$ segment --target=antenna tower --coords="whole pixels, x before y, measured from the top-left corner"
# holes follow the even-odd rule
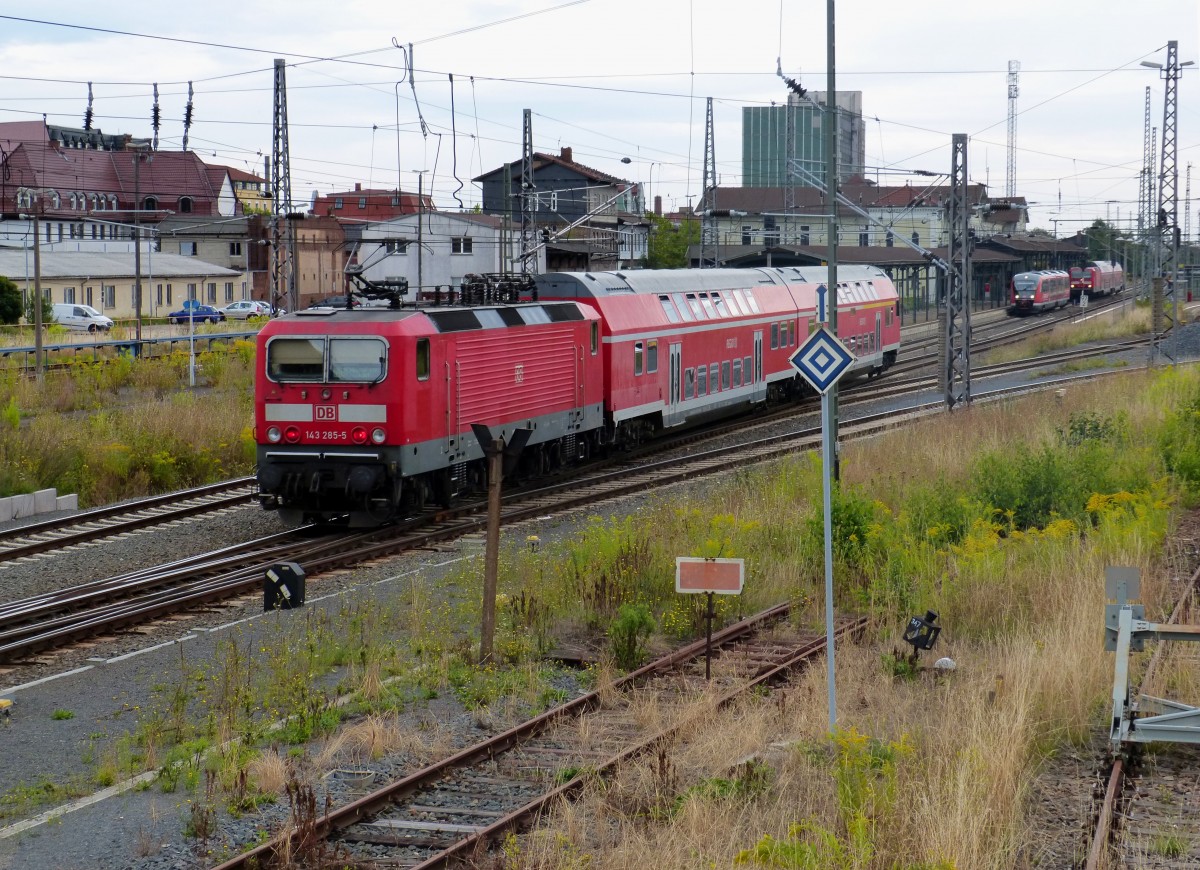
[[[289,231],[287,243],[283,239],[284,226],[293,227],[288,218],[291,207],[291,187],[286,96],[286,60],[274,59],[274,91],[272,169],[272,301],[277,307],[286,295],[289,310],[294,311],[300,308],[293,266],[294,233]]]
[[[1016,197],[1016,138],[1017,116],[1017,100],[1019,93],[1018,81],[1019,77],[1020,64],[1019,60],[1009,60],[1008,65],[1008,79],[1007,153],[1006,176],[1006,196],[1010,198]]]
[[[703,192],[701,200],[702,223],[701,228],[701,249],[700,268],[715,267],[717,259],[717,227],[715,214],[716,202],[715,137],[713,115],[713,101],[710,96],[707,100],[703,181]]]
[[[520,201],[521,205],[521,250],[522,272],[534,275],[537,271],[536,244],[534,239],[533,212],[536,194],[534,186],[533,165],[532,116],[531,109],[524,109],[523,114],[523,145]]]

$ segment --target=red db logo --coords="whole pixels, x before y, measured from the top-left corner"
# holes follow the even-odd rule
[[[317,421],[336,421],[337,417],[337,410],[336,406],[330,405],[319,405],[315,407],[315,417]]]

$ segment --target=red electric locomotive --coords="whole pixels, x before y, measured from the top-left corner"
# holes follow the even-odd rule
[[[1008,315],[1027,314],[1034,314],[1067,306],[1070,302],[1071,282],[1069,273],[1059,270],[1041,270],[1014,274],[1010,288],[1010,303],[1007,311]]]
[[[1079,304],[1081,298],[1084,294],[1090,299],[1122,292],[1125,288],[1125,280],[1123,268],[1120,263],[1109,261],[1093,261],[1082,267],[1072,267],[1070,271],[1071,281],[1071,300],[1073,304]]]
[[[549,273],[531,278],[470,275],[450,302],[473,301],[474,305],[404,307],[393,292],[390,308],[310,309],[273,320],[259,332],[256,383],[256,431],[260,501],[292,522],[347,517],[352,526],[376,526],[431,499],[444,503],[460,490],[485,484],[485,462],[471,424],[486,424],[492,436],[510,441],[516,429],[530,432],[520,460],[527,470],[547,470],[602,448],[632,446],[662,430],[730,414],[804,393],[806,385],[789,361],[803,339],[817,328],[817,288],[828,279],[825,268]],[[886,273],[872,267],[839,268],[838,334],[856,357],[852,372],[877,375],[896,361],[900,338],[896,291]]]
[[[458,489],[482,484],[482,449],[472,431],[473,422],[489,426],[493,436],[509,438],[517,427],[532,430],[522,458],[550,466],[567,453],[586,449],[590,434],[601,430],[603,405],[599,317],[587,306],[561,302],[461,308],[399,308],[311,309],[270,321],[259,333],[256,381],[256,429],[260,502],[269,509],[279,509],[289,523],[347,517],[351,526],[375,526],[392,518],[397,511],[418,508],[429,498],[447,501]]]

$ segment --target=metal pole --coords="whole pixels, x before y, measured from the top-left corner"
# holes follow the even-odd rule
[[[828,267],[827,285],[829,294],[829,327],[833,335],[837,335],[838,280],[837,275],[838,246],[837,197],[837,139],[838,115],[836,101],[835,51],[835,0],[827,0],[827,108],[824,119],[824,136],[826,155],[826,205],[829,211],[827,263]],[[828,392],[829,412],[827,416],[832,433],[830,452],[826,454],[833,467],[832,473],[835,480],[840,480],[839,459],[837,453],[838,425],[838,388],[835,383]],[[832,694],[832,670],[830,685]],[[832,661],[832,647],[829,657]]]
[[[418,183],[419,187],[418,204],[418,277],[417,287],[414,299],[419,300],[423,285],[423,175],[423,171],[418,173]]]
[[[493,661],[493,650],[495,623],[495,603],[497,584],[499,539],[501,512],[501,488],[505,443],[501,437],[493,441],[488,461],[489,469],[489,493],[481,635],[480,664],[485,665]]]
[[[830,733],[836,729],[836,701],[834,653],[833,562],[831,532],[831,489],[832,485],[831,472],[833,449],[833,433],[830,389],[822,394],[823,506],[825,578],[825,609],[827,656],[828,718]]]
[[[140,151],[134,150],[135,183],[135,198],[133,215],[135,252],[135,275],[134,296],[136,349],[135,356],[140,356],[142,336],[142,298],[140,234],[140,168],[142,157]]]
[[[41,279],[40,238],[40,210],[41,206],[40,198],[33,212],[34,252],[34,296],[33,303],[35,334],[35,377],[40,382],[43,377],[43,339],[42,335],[43,321],[43,298],[40,285]]]
[[[705,677],[706,681],[711,680],[711,648],[712,626],[715,615],[714,606],[714,593],[710,591],[707,595],[706,626],[706,634]]]

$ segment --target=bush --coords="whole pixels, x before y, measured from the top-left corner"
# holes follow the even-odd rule
[[[633,670],[642,663],[645,651],[645,642],[656,628],[656,624],[646,604],[623,604],[609,627],[608,632],[615,661],[619,667],[625,670]]]

